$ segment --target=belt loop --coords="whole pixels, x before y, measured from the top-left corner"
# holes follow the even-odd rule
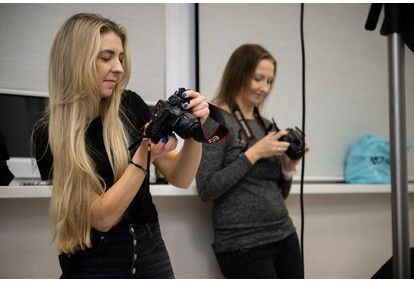
[[[151,227],[149,223],[147,223],[145,224],[148,236],[149,239],[152,239],[152,231]]]

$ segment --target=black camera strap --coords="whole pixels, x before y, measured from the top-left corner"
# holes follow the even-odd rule
[[[253,132],[246,121],[246,120],[238,106],[236,102],[232,107],[232,111],[233,115],[237,121],[241,130],[241,131],[245,137],[248,144],[249,144],[251,140],[255,140],[256,138]],[[264,130],[266,134],[269,132],[269,129],[267,128],[265,123],[257,108],[258,107],[254,107],[254,113],[256,118],[260,123],[263,127]]]
[[[213,133],[206,137],[202,129],[202,127],[199,127],[196,133],[193,137],[195,141],[202,142],[211,144],[215,144],[220,142],[224,140],[227,136],[229,132],[229,131],[224,125],[224,120],[222,115],[220,112],[219,108],[209,103],[209,107],[210,113],[209,117],[219,124]]]

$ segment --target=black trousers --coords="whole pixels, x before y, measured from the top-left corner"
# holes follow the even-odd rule
[[[95,279],[100,278],[112,279],[117,278],[143,278],[147,279],[174,278],[174,275],[167,250],[163,240],[158,222],[154,223],[142,224],[133,224],[123,227],[116,227],[105,233],[95,231],[92,238],[93,246],[89,249],[72,254],[59,254],[59,261],[62,271],[61,279],[69,278],[71,279],[78,278],[91,278]]]
[[[279,242],[247,249],[243,249],[229,252],[219,253],[215,254],[222,272],[225,277],[229,279],[270,279],[274,278],[287,279],[304,279],[299,241],[296,232],[287,238]]]

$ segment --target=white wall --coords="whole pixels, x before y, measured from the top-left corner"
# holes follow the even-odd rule
[[[391,202],[389,193],[371,194],[315,194],[305,195],[305,239],[304,244],[305,266],[305,276],[309,279],[329,278],[342,279],[369,279],[392,254]],[[35,198],[31,199],[0,199],[0,278],[58,278],[60,274],[55,245],[50,243],[50,231],[48,219],[48,198]],[[173,267],[177,278],[222,278],[210,245],[212,241],[211,204],[202,202],[198,196],[155,196],[154,201],[159,211],[161,228],[169,251]],[[299,195],[295,193],[288,198],[287,205],[296,227],[300,230],[301,225]],[[414,199],[411,194],[409,218],[414,220]],[[414,247],[414,228],[411,224],[410,233],[410,244]]]
[[[379,33],[382,22],[381,16],[375,31],[368,31],[364,29],[371,3],[304,3],[304,33],[306,86],[306,132],[307,142],[311,149],[307,156],[305,180],[329,180],[344,181],[344,167],[347,154],[353,142],[363,134],[369,133],[389,139],[388,94],[387,38]],[[302,62],[300,28],[300,3],[268,4],[204,4],[200,5],[200,91],[210,98],[215,94],[225,65],[233,50],[243,43],[257,43],[262,45],[272,53],[278,61],[277,74],[274,86],[264,108],[266,117],[273,117],[280,128],[284,128],[302,125]],[[414,53],[405,47],[405,78],[407,129],[407,140],[414,145],[414,101]],[[411,151],[408,157],[408,176],[414,179],[414,155]]]
[[[153,102],[170,95],[179,87],[195,88],[194,39],[195,28],[194,23],[194,4],[102,4],[44,4],[32,3],[6,4],[0,3],[0,50],[8,55],[0,59],[0,92],[32,94],[37,95],[43,94],[47,95],[47,73],[50,48],[56,33],[65,20],[71,15],[82,12],[96,13],[113,20],[125,26],[128,34],[132,68],[131,78],[128,87],[138,93],[147,101]]]

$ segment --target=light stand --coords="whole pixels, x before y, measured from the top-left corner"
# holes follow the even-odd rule
[[[405,279],[411,278],[410,263],[409,231],[408,210],[408,180],[407,175],[406,144],[405,101],[404,58],[404,41],[412,49],[414,47],[409,45],[412,38],[411,32],[408,28],[414,28],[406,24],[411,15],[412,7],[410,4],[384,4],[384,22],[381,31],[381,35],[387,35],[388,39],[388,61],[389,83],[389,106],[391,157],[392,212],[393,234],[393,254],[392,261],[394,278]],[[383,4],[372,4],[365,27],[368,30],[374,30]]]

